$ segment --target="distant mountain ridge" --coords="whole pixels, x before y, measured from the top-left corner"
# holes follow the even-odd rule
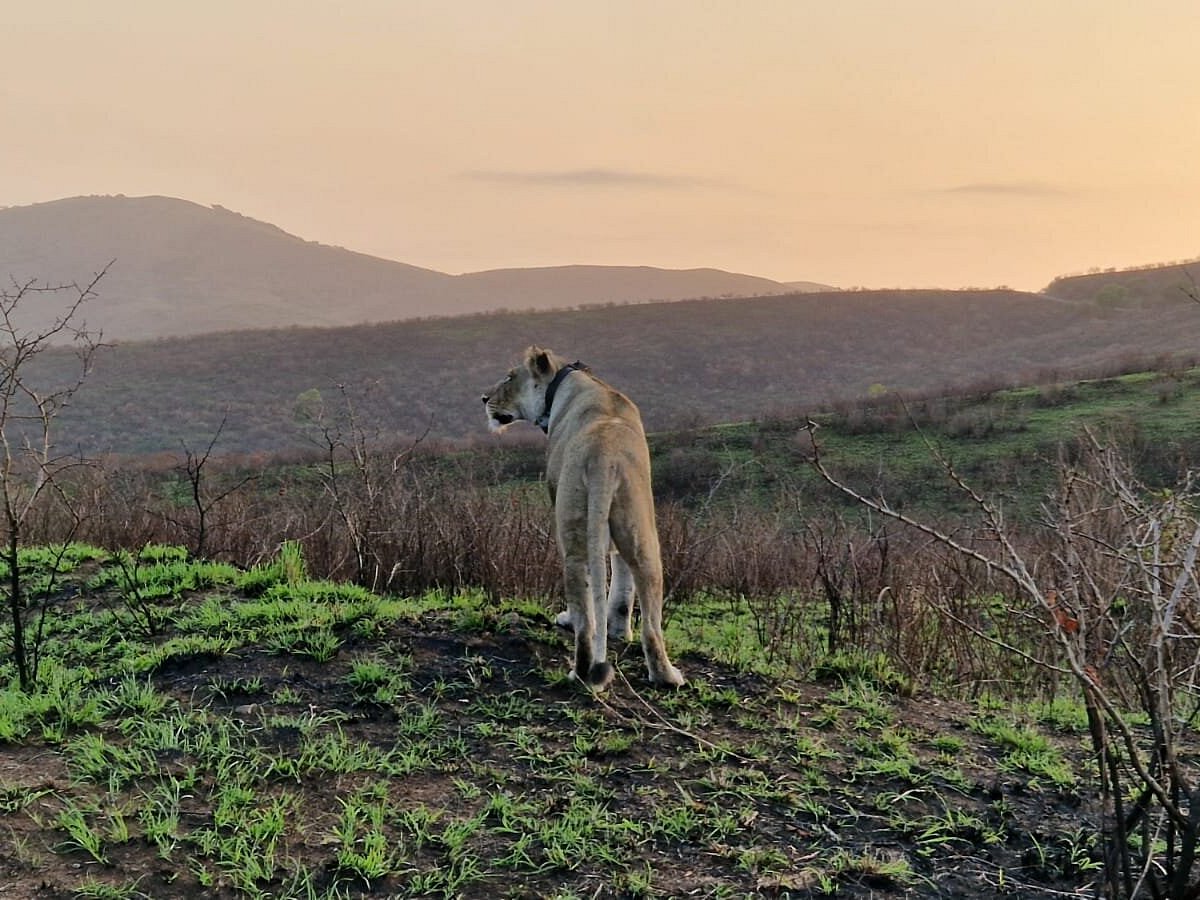
[[[650,267],[580,266],[495,270],[453,275],[305,240],[272,225],[219,207],[166,197],[116,196],[78,197],[0,210],[0,277],[22,283],[35,278],[45,283],[86,282],[111,259],[115,261],[99,288],[101,299],[89,306],[86,316],[89,327],[103,329],[107,341],[129,341],[224,331],[301,326],[330,327],[507,309],[539,309],[705,297],[760,296],[804,291],[800,285],[712,269],[669,270]]]

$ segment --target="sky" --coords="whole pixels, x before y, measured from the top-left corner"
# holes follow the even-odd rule
[[[1055,275],[1200,256],[1200,4],[1193,0],[499,0],[207,0],[202,4],[151,0],[0,0],[4,50],[0,89],[0,207],[92,194],[165,195],[232,209],[306,238],[449,273],[508,267],[589,264],[714,267],[787,281],[810,280],[842,287],[1044,287]]]

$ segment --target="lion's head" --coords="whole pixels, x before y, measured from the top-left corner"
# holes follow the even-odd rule
[[[513,368],[483,396],[489,427],[494,432],[502,431],[516,420],[523,420],[535,423],[544,415],[546,386],[563,365],[562,361],[551,351],[532,346],[525,351],[523,363]]]

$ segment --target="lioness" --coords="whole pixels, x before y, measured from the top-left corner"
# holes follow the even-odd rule
[[[490,429],[499,432],[516,420],[532,421],[548,433],[547,479],[555,512],[555,534],[564,566],[567,610],[558,616],[558,624],[575,629],[575,655],[572,676],[598,690],[607,687],[615,673],[607,658],[607,638],[632,640],[631,617],[635,591],[641,602],[641,640],[650,680],[659,685],[680,686],[685,679],[667,656],[662,630],[663,580],[651,485],[649,454],[639,410],[630,400],[576,363],[569,365],[551,351],[530,346],[523,361],[483,396]],[[612,586],[608,586],[608,561],[611,554]]]

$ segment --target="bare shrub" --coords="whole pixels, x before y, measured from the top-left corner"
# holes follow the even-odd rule
[[[63,452],[57,445],[56,421],[86,380],[100,343],[100,334],[88,331],[80,316],[85,303],[95,296],[95,288],[107,271],[107,266],[85,285],[41,285],[32,280],[0,290],[0,514],[6,532],[2,556],[6,567],[7,604],[12,628],[12,651],[21,690],[31,692],[37,681],[40,640],[47,610],[44,604],[38,609],[32,637],[26,628],[34,614],[28,607],[19,559],[19,548],[26,539],[26,532],[44,499],[60,491],[70,471],[88,464],[81,456]],[[37,377],[33,363],[54,343],[68,342],[75,354],[75,366],[60,379]],[[66,303],[56,311],[61,296],[65,296]]]
[[[980,599],[996,594],[995,576],[979,565],[958,560],[907,528],[851,519],[812,504],[812,491],[779,474],[773,506],[726,498],[722,493],[737,467],[727,464],[690,503],[663,501],[657,505],[667,602],[685,605],[697,597],[717,597],[750,616],[755,638],[769,661],[804,672],[833,651],[884,652],[912,683],[952,684],[970,693],[1032,684],[968,626],[977,625]],[[550,529],[550,507],[543,483],[510,477],[511,463],[494,459],[494,453],[418,448],[396,474],[382,479],[371,499],[371,556],[379,590],[410,594],[430,590],[482,589],[491,597],[551,598],[560,591],[561,571]],[[223,558],[247,567],[275,556],[283,541],[299,542],[314,577],[354,579],[359,575],[355,538],[330,511],[324,452],[275,460],[212,457],[203,471],[214,496],[225,495],[207,542]],[[172,458],[137,465],[118,459],[79,473],[69,486],[70,510],[49,498],[39,507],[30,538],[49,543],[74,528],[70,513],[79,517],[77,536],[110,549],[136,550],[148,543],[182,544],[196,537],[190,522],[191,486]],[[346,512],[366,522],[361,496],[345,494]],[[371,466],[390,467],[396,449],[372,450]],[[1032,640],[1019,622],[1004,625],[1013,642]],[[942,606],[955,610],[955,617],[942,616]]]
[[[476,485],[455,485],[427,473],[415,474],[404,494],[393,494],[388,516],[394,523],[380,546],[382,558],[389,564],[388,590],[419,591],[434,587],[447,589],[482,588],[490,597],[549,596],[560,579],[561,571],[549,530],[549,506],[542,487],[487,490]]]
[[[979,637],[1053,678],[1066,676],[1084,698],[1104,813],[1099,830],[1105,853],[1105,889],[1108,897],[1194,897],[1200,885],[1193,876],[1200,828],[1200,798],[1183,751],[1200,709],[1200,585],[1196,563],[1200,552],[1200,491],[1190,476],[1172,490],[1150,490],[1135,478],[1127,458],[1089,435],[1075,455],[1060,462],[1060,486],[1046,509],[1044,528],[1036,542],[1023,542],[995,507],[973,491],[947,464],[946,473],[973,499],[992,546],[983,548],[859,493],[833,477],[817,454],[813,463],[825,479],[876,512],[902,522],[924,534],[941,547],[1003,577],[1006,590],[999,602],[973,609],[953,609],[938,601],[945,615],[971,628]],[[1040,632],[1041,641],[1014,641],[997,626],[1015,621],[1027,623]],[[1147,729],[1134,725],[1138,715],[1149,721]]]
[[[226,424],[227,419],[223,419],[203,450],[195,450],[183,443],[184,459],[176,468],[183,477],[190,504],[191,520],[185,525],[179,520],[174,520],[175,524],[193,533],[190,543],[192,555],[198,557],[205,556],[210,550],[210,534],[215,528],[219,529],[219,520],[214,519],[256,475],[244,474],[239,479],[229,480],[224,484],[214,485],[209,472],[214,449]]]

